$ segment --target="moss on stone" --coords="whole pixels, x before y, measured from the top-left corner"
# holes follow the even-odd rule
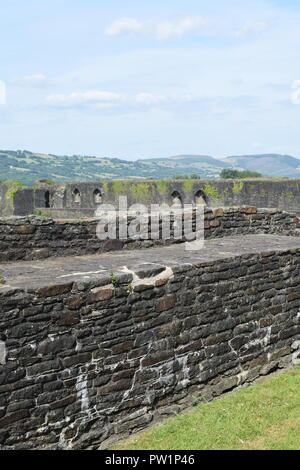
[[[113,192],[117,194],[118,195],[120,195],[122,192],[123,186],[123,182],[120,180],[114,180],[112,183],[112,188]]]
[[[24,186],[21,182],[17,181],[8,181],[4,183],[7,189],[5,196],[7,202],[13,202],[15,194],[16,194],[19,189],[24,187]]]
[[[156,186],[160,194],[167,194],[168,192],[168,186],[169,188],[168,181],[166,180],[159,180],[155,181]]]
[[[215,187],[209,183],[206,183],[204,186],[204,193],[209,196],[215,199],[221,199],[222,197],[221,193]]]
[[[194,181],[192,180],[184,180],[183,183],[183,189],[185,193],[189,193],[193,188],[194,184]]]
[[[150,197],[151,199],[151,188],[149,183],[140,183],[132,184],[131,182],[131,194],[134,199],[140,201],[145,201],[149,200]]]
[[[110,188],[110,183],[106,181],[104,182],[102,182],[101,185],[105,193],[108,193]]]
[[[236,193],[237,193],[241,192],[244,186],[244,182],[242,181],[236,181],[234,184],[233,188],[233,192]]]

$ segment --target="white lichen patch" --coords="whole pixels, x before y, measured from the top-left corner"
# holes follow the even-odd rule
[[[133,271],[128,269],[125,265],[121,270],[122,272],[132,274],[133,278],[131,285],[133,290],[136,286],[143,285],[152,286],[156,286],[157,281],[167,281],[172,278],[174,277],[174,275],[173,271],[170,267],[166,267],[165,270],[158,274],[157,275],[143,278],[141,278]]]
[[[6,359],[7,353],[6,346],[4,341],[0,341],[0,364],[3,365],[6,363]]]
[[[85,411],[89,410],[89,399],[88,390],[87,377],[87,373],[82,373],[77,377],[76,384],[76,388],[77,396],[79,400],[81,403],[81,411]]]

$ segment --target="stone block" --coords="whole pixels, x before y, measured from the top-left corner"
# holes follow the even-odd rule
[[[73,283],[69,283],[65,284],[61,284],[43,287],[38,290],[38,296],[41,297],[51,297],[55,296],[62,295],[71,291],[73,286]]]
[[[157,303],[156,307],[156,311],[159,312],[163,312],[172,309],[176,304],[177,299],[175,294],[173,294],[162,299]]]

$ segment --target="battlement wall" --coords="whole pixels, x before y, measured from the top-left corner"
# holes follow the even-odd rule
[[[57,256],[84,255],[124,249],[149,248],[156,246],[166,246],[185,241],[184,235],[181,239],[174,238],[173,225],[171,221],[171,232],[169,238],[164,239],[161,232],[162,218],[160,222],[160,229],[157,235],[158,239],[151,239],[151,217],[149,220],[147,233],[142,235],[137,232],[136,238],[99,240],[96,235],[97,220],[54,220],[50,218],[30,216],[32,217],[0,218],[0,262],[7,262],[17,260],[27,260],[40,259]],[[228,209],[220,208],[214,210],[206,209],[205,213],[204,232],[205,238],[222,237],[237,234],[276,233],[298,236],[300,232],[300,220],[294,215],[277,210],[260,209],[250,206]],[[128,217],[127,230],[135,219]],[[194,213],[190,213],[189,217],[193,217]]]
[[[117,207],[120,196],[127,196],[128,206],[137,202],[146,205],[166,203],[171,206],[174,200],[179,200],[184,204],[192,204],[197,205],[199,198],[203,198],[208,207],[229,207],[245,205],[253,205],[260,208],[273,208],[300,213],[300,179],[251,179],[249,180],[172,180],[130,181],[121,180],[109,181],[68,183],[63,185],[46,185],[35,188],[19,188],[13,187],[9,189],[5,185],[1,185],[0,196],[0,215],[5,216],[11,215],[22,216],[30,214],[37,210],[48,212],[55,218],[76,218],[93,217],[97,208],[102,204],[112,204]]]
[[[203,401],[211,400],[225,392],[251,383],[258,377],[299,362],[300,352],[300,238],[271,235],[244,235],[208,240],[204,250],[187,256],[179,245],[166,248],[134,252],[135,264],[131,266],[125,256],[107,255],[112,268],[99,274],[87,273],[76,279],[66,275],[45,284],[40,280],[31,278],[27,263],[18,263],[18,277],[0,288],[0,449],[92,449],[107,448],[115,439],[119,439]],[[44,260],[42,264],[50,279],[54,260]],[[144,263],[148,252],[151,263]],[[27,285],[20,288],[23,277]],[[113,262],[123,267],[117,270]],[[153,263],[157,257],[160,263]]]

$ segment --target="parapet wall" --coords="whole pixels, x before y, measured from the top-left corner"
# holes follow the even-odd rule
[[[151,227],[151,220],[149,220],[149,229],[148,238],[119,240],[112,240],[100,241],[96,235],[97,220],[65,221],[53,220],[49,218],[32,216],[32,217],[0,219],[0,262],[4,262],[16,260],[26,260],[39,259],[56,256],[81,255],[99,253],[123,249],[147,248],[155,246],[169,245],[181,241],[173,238],[166,239],[152,240],[150,231]],[[296,236],[300,234],[300,220],[293,215],[277,210],[256,209],[255,207],[246,206],[234,209],[227,209],[205,210],[205,238],[220,237],[237,234],[258,233],[282,233]],[[133,221],[129,219],[128,226]]]
[[[197,199],[199,195],[203,197],[208,207],[228,207],[246,205],[252,205],[261,208],[273,208],[300,213],[300,179],[260,179],[238,180],[198,180],[175,180],[127,181],[123,180],[67,183],[68,184],[42,185],[31,188],[20,188],[6,184],[0,185],[0,215],[5,216],[13,215],[20,216],[31,214],[35,211],[48,212],[55,218],[73,218],[94,217],[96,209],[102,204],[112,204],[117,208],[120,196],[127,196],[128,205],[139,203],[146,205],[166,203],[171,206],[175,198],[180,199],[183,204],[197,204]]]
[[[188,262],[137,267],[126,273],[119,271],[113,279],[108,273],[95,279],[26,289],[0,288],[0,448],[7,449],[81,449],[105,448],[114,439],[138,430],[199,402],[209,400],[240,385],[252,382],[258,376],[291,364],[299,357],[300,309],[300,245],[297,238],[276,236],[276,250],[272,245],[272,235],[267,241],[254,242],[254,251],[240,255],[238,240],[232,242],[236,255],[228,253],[226,259],[218,259],[219,244],[211,247],[207,260],[197,261],[193,256]],[[246,247],[250,241],[246,237],[240,237]]]

